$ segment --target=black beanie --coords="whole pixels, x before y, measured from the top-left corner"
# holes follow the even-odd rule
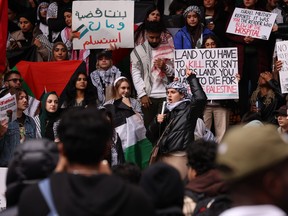
[[[162,209],[168,208],[173,206],[182,209],[184,197],[184,185],[181,179],[180,174],[175,168],[167,164],[161,162],[157,162],[151,166],[146,169],[143,173],[140,181],[140,185],[144,190],[148,194],[157,210]]]

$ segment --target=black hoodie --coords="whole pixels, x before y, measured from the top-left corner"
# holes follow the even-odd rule
[[[105,175],[101,174],[88,177],[87,176],[64,173],[58,173],[51,175],[50,180],[53,200],[59,215],[68,216],[110,216],[115,215],[119,216],[123,215],[128,216],[143,216],[154,215],[152,204],[149,202],[147,197],[141,189],[131,185],[126,184],[122,180],[115,176]],[[19,206],[19,216],[34,216],[48,215],[49,209],[37,185],[30,186],[21,195]]]

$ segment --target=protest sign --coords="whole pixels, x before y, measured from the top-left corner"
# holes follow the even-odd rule
[[[6,182],[7,168],[2,167],[1,169],[0,167],[0,211],[5,210],[6,208],[6,200],[5,196],[6,188]]]
[[[15,95],[8,94],[0,99],[0,120],[2,120],[6,119],[8,122],[8,123],[15,120],[17,117],[17,104]]]
[[[284,93],[288,93],[288,41],[278,41],[280,42],[276,42],[276,49],[278,61],[279,60],[283,62],[283,65],[280,71],[279,72],[279,76],[281,88],[281,92]]]
[[[231,18],[226,32],[238,35],[247,36],[251,36],[249,37],[267,40],[269,39],[272,28],[276,18],[277,14],[267,12],[248,9],[240,8],[235,8],[235,9]]]
[[[238,99],[238,81],[236,75],[238,72],[238,65],[237,48],[216,48],[212,49],[201,49],[179,50],[175,50],[174,64],[175,68],[175,77],[179,77],[181,82],[186,82],[185,73],[186,75],[186,66],[195,73],[206,94],[209,99]]]
[[[117,47],[123,47],[130,48],[134,47],[134,33],[133,29],[134,25],[134,1],[74,1],[72,9],[72,28],[76,33],[78,37],[73,39],[73,49],[94,49],[109,48],[111,44],[116,44]]]

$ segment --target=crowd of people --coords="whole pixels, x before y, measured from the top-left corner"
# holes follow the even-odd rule
[[[276,41],[286,40],[288,5],[288,0],[267,0],[262,2],[255,0],[232,1],[220,0],[173,0],[169,7],[169,16],[163,14],[160,1],[148,8],[142,22],[134,25],[134,48],[130,49],[111,44],[109,49],[73,49],[73,40],[80,35],[72,29],[72,0],[28,0],[25,5],[10,0],[8,7],[7,64],[4,72],[0,97],[10,94],[16,96],[17,118],[12,122],[5,119],[0,121],[0,167],[8,167],[6,196],[8,209],[0,215],[158,215],[166,216],[195,215],[274,215],[281,216],[288,215],[286,192],[288,181],[285,171],[288,159],[288,110],[287,95],[281,92],[279,74],[284,62],[278,61],[275,47]],[[235,76],[239,87],[239,99],[208,100],[195,72],[187,67],[184,73],[188,86],[175,76],[174,51],[178,49],[211,49],[237,47],[238,55],[238,70]],[[23,83],[21,72],[13,67],[21,60],[40,62],[57,61],[63,63],[73,60],[84,61],[75,72],[60,95],[52,91],[42,93],[36,113],[27,112],[33,98]],[[235,7],[271,12],[278,14],[268,41],[225,32]],[[181,21],[179,26],[167,26],[167,17]],[[230,120],[235,116],[240,117],[235,121]]]

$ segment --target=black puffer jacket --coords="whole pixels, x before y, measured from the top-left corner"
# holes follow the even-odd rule
[[[194,73],[187,78],[193,95],[191,101],[187,101],[180,104],[171,111],[165,110],[166,116],[162,124],[157,123],[157,118],[152,122],[149,128],[149,139],[151,136],[154,141],[160,139],[160,154],[165,154],[177,151],[182,151],[186,150],[187,146],[194,141],[194,132],[197,120],[203,113],[206,103],[207,99],[206,95],[198,81]],[[165,133],[162,137],[161,136],[165,129],[171,121],[172,121]]]

